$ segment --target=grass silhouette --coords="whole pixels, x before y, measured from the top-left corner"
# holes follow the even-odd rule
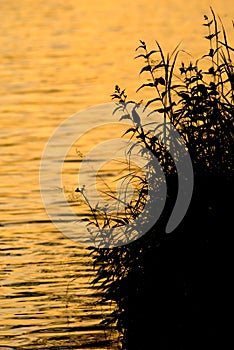
[[[103,298],[102,302],[110,301],[114,302],[115,310],[102,321],[106,325],[115,327],[120,333],[120,348],[124,350],[140,350],[153,348],[161,350],[225,348],[221,330],[226,318],[229,300],[227,296],[230,279],[229,251],[232,210],[230,203],[233,197],[233,166],[234,132],[233,128],[234,106],[234,82],[233,47],[228,43],[226,31],[221,21],[211,8],[210,18],[204,15],[204,25],[207,29],[208,51],[194,62],[189,61],[178,63],[180,54],[184,54],[178,47],[170,54],[165,54],[157,41],[154,50],[149,49],[143,40],[136,50],[138,59],[142,59],[144,63],[140,73],[147,80],[137,89],[148,91],[152,97],[144,102],[144,106],[162,114],[164,123],[161,136],[149,133],[140,124],[134,111],[129,111],[129,106],[132,102],[120,87],[116,86],[112,98],[125,117],[132,120],[132,127],[125,131],[132,138],[156,156],[166,176],[167,188],[167,200],[162,215],[153,228],[141,238],[127,245],[110,249],[90,248],[97,277],[93,282],[101,291]],[[174,161],[165,146],[168,124],[169,122],[177,129],[185,143],[193,163],[194,175],[194,192],[190,207],[182,223],[169,235],[165,235],[165,227],[176,199],[178,182]],[[92,226],[102,235],[103,229],[124,225],[138,216],[147,201],[147,184],[144,177],[140,177],[137,200],[126,211],[123,216],[112,216],[90,206],[92,216],[88,226],[92,234]],[[142,101],[136,104],[143,105]]]

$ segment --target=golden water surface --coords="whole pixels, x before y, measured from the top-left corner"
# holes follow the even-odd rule
[[[89,284],[93,274],[90,258],[83,246],[64,237],[50,221],[42,204],[39,187],[39,168],[41,156],[47,141],[54,129],[61,122],[76,112],[97,104],[109,102],[115,83],[126,89],[132,98],[136,98],[135,92],[140,82],[138,73],[142,62],[133,59],[140,39],[146,41],[151,49],[155,49],[155,40],[159,41],[164,49],[170,51],[181,41],[181,48],[191,53],[195,58],[204,53],[207,43],[202,37],[206,34],[203,19],[204,14],[210,15],[209,6],[213,7],[216,13],[220,15],[228,32],[233,33],[231,21],[234,16],[234,0],[167,0],[163,1],[153,0],[84,0],[19,0],[0,0],[0,112],[0,194],[0,237],[1,241],[0,262],[0,349],[5,346],[34,349],[79,349],[105,349],[105,334],[98,324],[106,310],[96,305],[98,298]],[[63,186],[72,194],[76,185],[76,167],[74,162],[67,162]],[[107,131],[101,130],[90,138],[83,138],[83,146],[90,142],[97,142]],[[80,152],[84,151],[81,141]]]

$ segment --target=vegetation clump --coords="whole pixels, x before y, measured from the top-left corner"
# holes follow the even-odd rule
[[[232,58],[234,49],[229,45],[226,32],[222,23],[211,9],[211,18],[204,16],[204,24],[208,32],[205,38],[209,45],[207,52],[194,62],[190,61],[178,63],[181,52],[178,47],[170,54],[165,55],[158,41],[154,50],[149,50],[145,42],[141,40],[137,50],[137,59],[143,59],[144,63],[140,73],[148,78],[138,89],[147,91],[151,97],[144,104],[162,115],[166,129],[169,122],[180,134],[185,143],[193,164],[194,174],[194,190],[192,200],[187,213],[180,225],[171,234],[165,235],[165,226],[176,198],[178,184],[175,165],[161,138],[150,133],[138,124],[133,114],[126,109],[132,101],[128,100],[126,92],[117,85],[112,96],[117,105],[132,121],[132,127],[126,132],[156,156],[166,176],[167,186],[167,200],[161,217],[146,235],[128,245],[108,249],[90,248],[97,274],[93,282],[102,292],[103,302],[114,301],[115,309],[102,322],[108,326],[113,325],[120,333],[120,346],[122,350],[165,349],[181,350],[210,349],[218,345],[222,348],[221,325],[226,319],[227,300],[226,296],[230,279],[229,250],[231,219],[232,215],[229,201],[233,195],[233,185],[232,181],[234,161],[233,157],[234,141],[233,119],[234,115],[234,67]],[[132,209],[127,215],[137,216],[146,201],[147,183],[141,178],[138,199]],[[109,215],[98,213],[91,208],[93,216],[89,222],[99,229],[110,224]],[[112,225],[123,224],[124,218],[119,218],[119,222],[113,220]],[[97,219],[96,215],[103,216],[102,225]]]

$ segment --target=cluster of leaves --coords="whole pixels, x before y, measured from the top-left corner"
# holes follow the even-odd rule
[[[181,51],[176,47],[172,54],[165,55],[158,41],[155,50],[148,50],[146,43],[142,40],[136,50],[139,58],[144,60],[144,65],[139,74],[148,74],[148,80],[136,90],[151,89],[155,97],[146,101],[145,108],[149,107],[163,116],[165,137],[168,123],[170,123],[177,129],[184,141],[191,157],[193,163],[195,175],[208,174],[224,175],[230,177],[233,173],[234,125],[233,121],[234,113],[234,67],[232,57],[234,49],[228,44],[226,32],[220,19],[219,22],[211,8],[212,19],[204,16],[204,25],[209,33],[204,37],[209,43],[208,52],[196,61],[178,64],[178,58]],[[144,263],[146,255],[154,254],[161,241],[163,235],[161,231],[155,235],[155,228],[152,228],[151,234],[127,246],[110,249],[91,248],[91,253],[97,273],[94,284],[99,286],[103,296],[103,301],[114,301],[116,306],[113,312],[103,321],[106,325],[115,324],[122,335],[122,348],[127,349],[126,341],[128,325],[132,322],[127,312],[130,293],[133,278],[138,281],[137,288],[141,289],[141,284],[144,279]],[[171,192],[175,189],[175,167],[162,139],[145,131],[140,122],[137,108],[142,102],[135,103],[135,107],[130,113],[128,108],[133,101],[128,100],[126,92],[117,85],[111,98],[117,102],[117,106],[123,113],[122,119],[127,118],[132,120],[133,125],[126,132],[134,138],[157,157],[169,182],[173,178]],[[135,215],[145,202],[146,198],[143,194],[147,189],[144,180],[142,186],[143,191],[139,190],[139,197],[138,206],[130,213]],[[92,208],[91,209],[94,218],[93,222],[99,230],[100,228]],[[122,224],[121,218],[117,223],[115,217],[115,225]],[[110,226],[110,220],[105,215],[104,226],[107,219]]]
[[[165,123],[169,121],[179,132],[187,146],[192,159],[195,171],[199,168],[222,173],[232,172],[233,159],[231,149],[233,145],[233,132],[234,70],[232,58],[233,48],[228,44],[226,33],[221,21],[221,30],[219,30],[217,20],[212,9],[212,20],[204,15],[205,25],[208,29],[208,35],[204,38],[209,41],[209,51],[194,63],[190,62],[186,65],[183,61],[179,69],[180,75],[176,74],[177,62],[180,51],[177,46],[171,55],[165,55],[160,45],[156,42],[157,50],[148,50],[145,42],[141,41],[137,51],[143,51],[135,58],[144,58],[145,64],[139,74],[147,72],[149,76],[146,83],[142,84],[137,91],[148,88],[155,91],[156,97],[147,101],[144,108],[150,106],[155,111],[164,115]],[[159,140],[154,136],[150,138],[142,128],[137,127],[129,130],[138,133],[138,137],[147,148],[154,152],[158,145]],[[116,86],[115,92],[111,97],[125,106],[132,101],[127,101],[125,91]],[[165,156],[161,146],[156,156],[162,155],[165,161]],[[164,162],[168,165],[168,159]]]

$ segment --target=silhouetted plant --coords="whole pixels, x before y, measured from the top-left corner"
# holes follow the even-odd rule
[[[171,54],[165,55],[158,41],[154,50],[149,50],[145,42],[141,41],[136,50],[138,54],[136,58],[144,60],[144,65],[139,74],[148,74],[148,79],[136,90],[151,89],[155,96],[144,103],[145,108],[150,107],[155,111],[162,114],[164,125],[162,138],[146,131],[139,121],[137,111],[137,106],[143,105],[143,101],[134,104],[136,108],[128,109],[133,102],[127,99],[127,93],[117,85],[111,98],[116,101],[116,108],[123,113],[122,119],[127,118],[132,120],[132,127],[125,132],[156,156],[166,176],[168,196],[165,208],[162,215],[154,227],[145,235],[138,240],[127,245],[110,249],[90,248],[97,274],[93,282],[102,292],[103,302],[112,300],[115,304],[114,311],[102,321],[107,325],[115,325],[121,336],[121,349],[144,349],[142,341],[138,341],[139,318],[135,309],[139,308],[142,315],[146,315],[143,307],[150,307],[146,298],[156,298],[158,303],[154,310],[160,310],[159,314],[162,319],[161,300],[166,306],[167,288],[171,288],[178,297],[174,304],[168,301],[171,308],[176,310],[176,302],[184,306],[175,321],[178,333],[182,329],[186,332],[186,304],[192,305],[197,292],[197,284],[201,283],[196,274],[193,260],[196,248],[203,257],[202,263],[197,263],[203,280],[208,270],[208,260],[214,257],[213,249],[217,246],[215,231],[219,229],[216,208],[222,208],[223,193],[219,186],[228,189],[233,173],[234,161],[233,157],[234,141],[233,119],[234,115],[234,67],[232,57],[234,49],[229,45],[223,24],[211,8],[211,18],[204,16],[204,24],[208,32],[205,38],[209,44],[208,52],[194,62],[177,64],[181,52],[178,47]],[[195,192],[188,215],[173,234],[165,235],[165,225],[177,192],[177,182],[175,164],[165,146],[166,132],[170,122],[179,132],[185,143],[193,163],[195,180]],[[139,184],[138,198],[132,206],[126,209],[124,215],[114,217],[90,206],[92,216],[89,225],[95,227],[99,233],[106,227],[111,228],[124,225],[139,215],[147,200],[147,184],[143,176]],[[204,226],[200,233],[195,223],[197,215],[204,220]],[[175,266],[169,266],[164,254],[177,259]],[[162,349],[189,349],[182,344]],[[155,327],[161,329],[160,320],[156,316]],[[178,287],[176,280],[179,273],[183,274]],[[222,212],[220,220],[226,220],[226,213]],[[177,253],[188,260],[188,267],[183,260]],[[171,278],[170,283],[163,274],[168,274]],[[149,288],[156,288],[154,295]],[[197,347],[190,344],[189,350]],[[151,283],[151,279],[155,279],[155,286]],[[193,220],[193,225],[196,229],[191,226],[190,220]],[[169,321],[162,320],[167,326]],[[160,344],[154,347],[160,349]],[[197,297],[201,304],[201,298]]]

